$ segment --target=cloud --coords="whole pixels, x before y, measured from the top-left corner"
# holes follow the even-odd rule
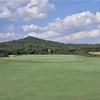
[[[2,33],[1,31],[0,33],[0,42],[8,41],[17,39],[16,33],[17,34],[15,31],[15,27],[12,23],[11,25],[8,25],[4,27],[3,32],[1,28]]]
[[[52,31],[47,31],[41,34],[41,33],[32,32],[30,33],[26,36],[24,37],[31,36],[32,36],[44,39],[53,40],[55,41],[55,38],[57,38],[59,33]]]
[[[85,31],[74,33],[70,35],[64,37],[66,41],[67,40],[77,40],[85,38],[93,38],[100,37],[100,29],[92,29],[94,30]]]
[[[0,33],[0,42],[3,42],[4,40],[7,41],[11,40],[16,39],[16,37],[15,33],[11,33],[9,32],[7,33]]]
[[[75,41],[83,39],[87,39],[91,38],[93,39],[99,37],[100,37],[100,12],[96,12],[95,14],[88,11],[80,13],[78,13],[68,16],[67,16],[63,19],[58,18],[53,22],[47,24],[49,25],[43,26],[38,26],[33,24],[29,25],[23,25],[23,29],[24,31],[30,33],[26,36],[33,36],[49,40],[58,41],[67,43],[68,42],[73,42],[75,39]]]
[[[30,25],[24,25],[22,26],[24,31],[31,31],[29,32],[36,31],[41,31],[39,32],[44,31],[48,30],[48,28],[46,27],[39,26],[32,24]]]
[[[29,19],[38,18],[42,18],[46,17],[48,12],[52,10],[54,10],[55,6],[52,4],[50,4],[48,0],[0,0],[0,18],[10,18],[8,19],[12,18],[15,19],[13,18],[26,19],[24,20],[28,19],[29,21]]]
[[[11,17],[11,13],[6,7],[2,9],[0,7],[0,18],[10,18]]]

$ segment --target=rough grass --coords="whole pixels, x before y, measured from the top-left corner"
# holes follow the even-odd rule
[[[32,55],[28,56],[20,56],[5,58],[0,58],[0,100],[100,100],[100,58],[92,57],[86,57],[78,56],[72,55],[74,56],[68,55]]]

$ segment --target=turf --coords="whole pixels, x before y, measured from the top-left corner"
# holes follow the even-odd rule
[[[100,100],[100,58],[91,57],[87,57],[71,55],[30,55],[27,56],[23,55],[25,56],[20,56],[5,58],[0,58],[0,100]]]

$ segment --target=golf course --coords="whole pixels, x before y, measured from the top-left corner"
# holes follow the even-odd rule
[[[89,57],[74,55],[24,55],[20,56],[12,56],[8,57],[0,58],[0,100],[100,100],[100,58],[98,57]]]

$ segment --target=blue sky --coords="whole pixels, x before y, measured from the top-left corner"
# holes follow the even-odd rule
[[[0,0],[0,40],[1,42],[6,41],[17,39],[29,36],[32,36],[48,40],[57,41],[67,43],[100,43],[100,0],[16,0]]]

